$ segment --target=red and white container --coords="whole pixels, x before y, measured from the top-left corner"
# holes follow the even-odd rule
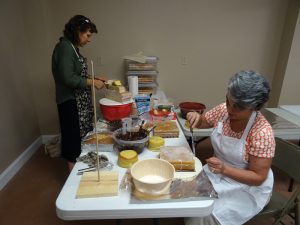
[[[133,101],[129,101],[124,103],[122,103],[105,98],[103,98],[99,100],[100,108],[100,110],[104,119],[110,121],[123,119],[122,118],[128,117],[131,113]]]

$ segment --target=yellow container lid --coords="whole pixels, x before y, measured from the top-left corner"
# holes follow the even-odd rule
[[[149,138],[149,142],[148,147],[149,150],[160,150],[161,147],[164,146],[165,142],[163,138],[158,136],[153,136]]]
[[[120,167],[127,168],[131,167],[134,163],[138,161],[138,156],[136,151],[132,150],[124,150],[119,153],[118,162],[118,164]]]

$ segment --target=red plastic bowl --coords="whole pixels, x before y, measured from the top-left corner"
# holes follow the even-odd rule
[[[163,111],[159,109],[152,109],[149,111],[150,115],[155,116],[159,116],[164,117],[169,115],[170,113],[170,111]]]
[[[194,111],[202,114],[206,108],[206,106],[204,104],[196,102],[181,102],[179,105],[179,106],[181,113],[182,118],[186,119],[186,115],[188,112],[192,112]]]
[[[113,101],[105,99],[101,99],[99,102],[102,115],[104,119],[110,121],[119,120],[123,118],[127,117],[131,114],[132,106],[132,102],[128,103],[120,103]]]

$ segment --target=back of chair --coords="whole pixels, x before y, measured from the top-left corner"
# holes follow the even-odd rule
[[[275,138],[276,142],[276,145],[275,156],[273,159],[272,165],[276,166],[278,168],[286,173],[290,176],[296,181],[299,182],[300,180],[300,172],[299,168],[300,160],[300,146],[297,145],[279,138]]]

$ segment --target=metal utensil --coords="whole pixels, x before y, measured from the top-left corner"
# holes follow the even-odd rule
[[[78,172],[92,169],[95,169],[95,166],[90,166],[90,167],[79,169],[78,168]]]
[[[109,122],[102,119],[97,120],[102,123],[104,123],[108,125],[110,125],[110,123]]]
[[[80,169],[78,170],[77,175],[81,175],[85,172],[89,172],[96,171],[96,168],[94,167],[87,167],[89,168]]]
[[[192,150],[194,155],[195,155],[195,147],[194,138],[193,129],[191,125],[190,125],[191,139]]]
[[[148,133],[151,133],[157,126],[158,125],[154,125],[153,127],[146,131],[148,131]]]
[[[141,132],[143,128],[143,126],[145,122],[145,120],[142,120],[142,121],[139,128],[139,132]]]

